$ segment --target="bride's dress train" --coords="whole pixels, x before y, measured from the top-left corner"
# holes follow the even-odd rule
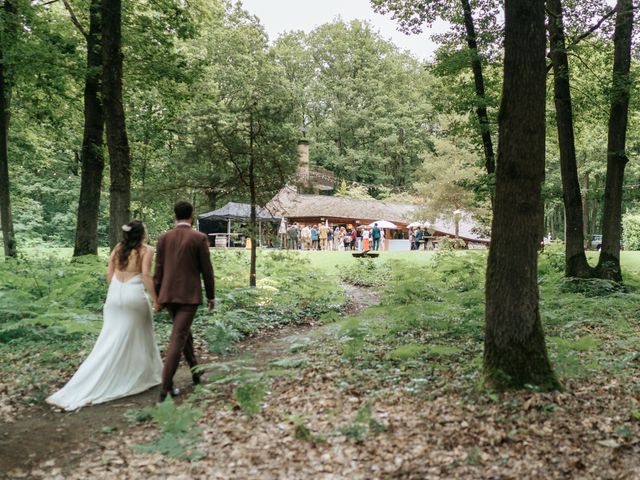
[[[141,276],[137,275],[126,282],[119,281],[117,276],[113,275],[104,307],[104,319],[102,329],[91,353],[64,387],[46,399],[47,402],[66,410],[73,410],[88,404],[98,404],[144,391],[161,383],[162,363],[156,343],[153,329],[152,312],[145,294]]]

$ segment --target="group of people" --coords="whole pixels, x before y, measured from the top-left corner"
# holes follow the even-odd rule
[[[431,234],[425,225],[424,229],[420,226],[409,229],[409,236],[410,246],[411,250],[420,250],[421,245],[424,245],[424,249],[427,250],[427,243]]]
[[[159,400],[163,401],[168,395],[175,396],[181,392],[172,383],[182,354],[191,370],[193,385],[201,383],[201,373],[198,369],[191,331],[191,325],[202,299],[201,277],[204,282],[208,311],[214,309],[214,277],[207,236],[193,229],[193,206],[184,200],[175,204],[175,227],[158,238],[155,256],[155,267],[152,272],[154,249],[148,245],[146,228],[141,221],[135,220],[122,226],[122,240],[113,250],[110,256],[107,273],[108,291],[103,311],[103,327],[91,352],[65,386],[46,399],[48,403],[65,410],[74,410],[88,404],[97,404],[139,393],[160,384]],[[174,322],[163,365],[155,338],[151,306],[156,312],[166,310]]]
[[[346,225],[332,227],[326,224],[320,224],[310,225],[294,223],[287,228],[287,248],[292,250],[321,251],[346,251],[351,250],[364,251],[384,249],[385,234],[383,229],[379,228],[377,222],[372,226],[361,226],[357,229],[354,225],[348,229]]]

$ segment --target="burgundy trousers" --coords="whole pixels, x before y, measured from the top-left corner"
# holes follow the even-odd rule
[[[183,354],[190,368],[194,367],[197,363],[194,351],[191,327],[198,305],[180,304],[166,304],[165,306],[173,321],[173,326],[166,355],[162,376],[162,393],[168,393],[173,388],[173,378],[177,370],[180,360],[181,354]]]

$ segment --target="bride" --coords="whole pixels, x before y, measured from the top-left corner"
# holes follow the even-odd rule
[[[155,340],[150,303],[144,293],[145,288],[153,303],[156,297],[151,271],[153,249],[144,243],[146,236],[144,224],[140,221],[135,220],[123,226],[123,241],[116,246],[110,256],[107,277],[109,288],[103,311],[104,315],[103,327],[91,353],[64,387],[45,400],[49,403],[65,410],[74,410],[88,404],[96,404],[139,393],[159,384],[161,380],[162,363]]]

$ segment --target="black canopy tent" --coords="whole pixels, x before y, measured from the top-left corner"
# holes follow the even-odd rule
[[[250,220],[251,208],[250,204],[230,202],[224,206],[216,210],[202,214],[198,216],[198,230],[212,237],[218,235],[227,237],[227,246],[231,235],[231,226],[232,222],[247,222]],[[256,212],[259,228],[259,233],[258,244],[261,244],[262,238],[262,222],[276,223],[280,223],[281,218],[272,216],[266,209],[258,207]],[[226,232],[220,230],[226,221]]]

